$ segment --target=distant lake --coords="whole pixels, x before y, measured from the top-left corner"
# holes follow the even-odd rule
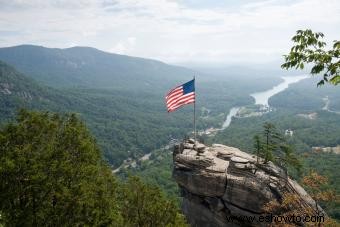
[[[296,83],[304,79],[308,78],[308,76],[306,75],[303,75],[299,76],[293,76],[281,77],[284,81],[281,83],[268,90],[261,92],[257,92],[249,95],[252,96],[255,100],[255,104],[261,104],[259,105],[269,106],[268,102],[269,98],[279,93],[288,88],[290,84]]]
[[[308,76],[306,75],[303,75],[299,76],[289,76],[281,77],[284,81],[281,83],[268,90],[262,92],[258,92],[250,94],[255,100],[255,104],[263,105],[265,106],[269,106],[268,102],[269,98],[283,91],[288,88],[290,84],[296,83],[304,79],[308,78]],[[228,114],[226,119],[223,124],[221,129],[223,130],[229,126],[232,120],[232,118],[236,115],[240,108],[241,107],[233,107],[232,109],[231,107],[229,114]]]

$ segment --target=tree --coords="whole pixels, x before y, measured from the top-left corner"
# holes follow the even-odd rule
[[[325,215],[320,209],[319,204],[321,202],[327,203],[335,199],[335,193],[333,190],[329,189],[328,180],[326,177],[320,175],[314,171],[311,171],[309,175],[303,176],[302,183],[309,193],[315,202],[315,206],[312,206],[305,204],[303,199],[297,194],[293,192],[288,192],[284,193],[282,198],[279,201],[275,199],[269,202],[264,205],[263,209],[266,213],[270,213],[275,215],[279,215],[287,217],[294,216],[298,216],[302,217],[304,216],[315,217],[317,216],[321,218],[317,219],[315,218],[316,222],[306,222],[304,226],[340,226],[335,220]],[[285,227],[292,226],[296,226],[296,223],[290,221],[286,223],[283,218],[283,222],[277,223],[273,220],[272,226],[280,226]]]
[[[326,203],[332,201],[336,198],[335,191],[329,188],[329,185],[328,178],[319,174],[315,171],[311,170],[309,174],[303,177],[302,182],[305,187],[309,192],[311,196],[315,201],[315,209],[319,214],[319,209],[318,204],[323,203],[321,202]]]
[[[122,188],[122,194],[121,194],[124,199],[122,206],[122,213],[124,220],[123,226],[136,226],[140,227],[153,226],[171,226],[175,227],[187,226],[184,217],[178,211],[175,202],[170,200],[166,199],[164,194],[160,190],[158,187],[153,187],[148,185],[144,183],[137,177],[130,176],[127,181]]]
[[[5,226],[54,226],[70,226],[89,225],[93,226],[114,224],[118,218],[118,210],[115,205],[116,189],[117,184],[109,169],[102,161],[100,151],[85,126],[74,114],[63,116],[56,114],[23,111],[18,114],[17,123],[11,123],[0,130],[0,212],[3,217]]]
[[[278,139],[279,141],[281,137],[280,136],[276,130],[276,128],[274,124],[266,122],[263,126],[264,130],[263,131],[264,139],[263,154],[265,161],[263,162],[267,163],[269,161],[273,161],[274,159],[273,152],[277,149],[278,145]]]
[[[299,159],[297,157],[294,152],[294,149],[287,143],[285,139],[277,130],[274,124],[266,122],[263,126],[263,131],[262,138],[258,135],[254,135],[254,147],[256,155],[260,157],[264,158],[264,163],[267,163],[268,161],[272,161],[278,164],[282,167],[286,168],[289,166],[295,168],[299,173],[302,166]],[[259,161],[257,158],[257,164]]]
[[[300,161],[294,152],[293,148],[289,145],[285,143],[284,143],[280,145],[280,150],[281,150],[283,154],[282,157],[278,157],[278,158],[282,163],[285,167],[291,166],[297,170],[298,174],[301,174],[302,165]]]
[[[262,146],[262,142],[259,135],[255,135],[254,138],[254,143],[255,153],[257,157],[257,163],[259,163],[259,158],[261,154],[263,148]]]
[[[126,183],[119,182],[112,173],[111,169],[104,163],[101,153],[95,141],[82,121],[74,114],[63,115],[22,110],[18,115],[16,122],[8,124],[0,130],[0,225],[9,226],[119,226],[174,226],[186,226],[184,217],[178,212],[178,208],[173,202],[166,199],[158,188],[143,183],[137,178],[132,178]],[[137,217],[133,211],[137,211]]]
[[[312,30],[309,29],[305,30],[298,30],[295,36],[291,37],[295,45],[291,49],[289,54],[284,56],[285,63],[281,65],[282,68],[287,69],[293,68],[298,69],[303,69],[305,66],[305,64],[313,64],[310,72],[311,75],[323,74],[323,78],[318,82],[318,86],[322,85],[326,82],[336,85],[340,83],[340,41],[335,40],[333,44],[332,49],[326,50],[326,43],[322,39],[324,36],[324,34],[320,32],[314,33]]]

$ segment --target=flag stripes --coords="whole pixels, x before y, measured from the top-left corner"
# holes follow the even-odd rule
[[[194,80],[192,80],[180,86],[176,87],[169,92],[166,96],[165,98],[166,100],[166,104],[168,112],[170,112],[174,111],[180,107],[187,104],[194,103],[195,101],[195,97]]]

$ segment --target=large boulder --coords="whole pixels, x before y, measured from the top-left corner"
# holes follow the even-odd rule
[[[314,208],[315,202],[298,183],[288,177],[282,169],[270,162],[266,164],[258,164],[264,162],[260,158],[241,151],[239,149],[219,144],[214,144],[210,147],[200,144],[194,144],[192,140],[175,146],[174,155],[174,163],[173,176],[181,189],[183,198],[182,209],[188,220],[192,226],[268,226],[268,221],[263,223],[240,220],[229,221],[231,217],[245,216],[258,218],[262,215],[267,215],[264,210],[265,204],[275,200],[280,201],[285,193],[294,193],[300,198],[302,206]]]

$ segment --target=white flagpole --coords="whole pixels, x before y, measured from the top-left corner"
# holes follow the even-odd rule
[[[195,75],[193,79],[194,80],[195,94],[194,109],[194,143],[195,141],[194,146],[196,146],[196,94],[195,79]]]

